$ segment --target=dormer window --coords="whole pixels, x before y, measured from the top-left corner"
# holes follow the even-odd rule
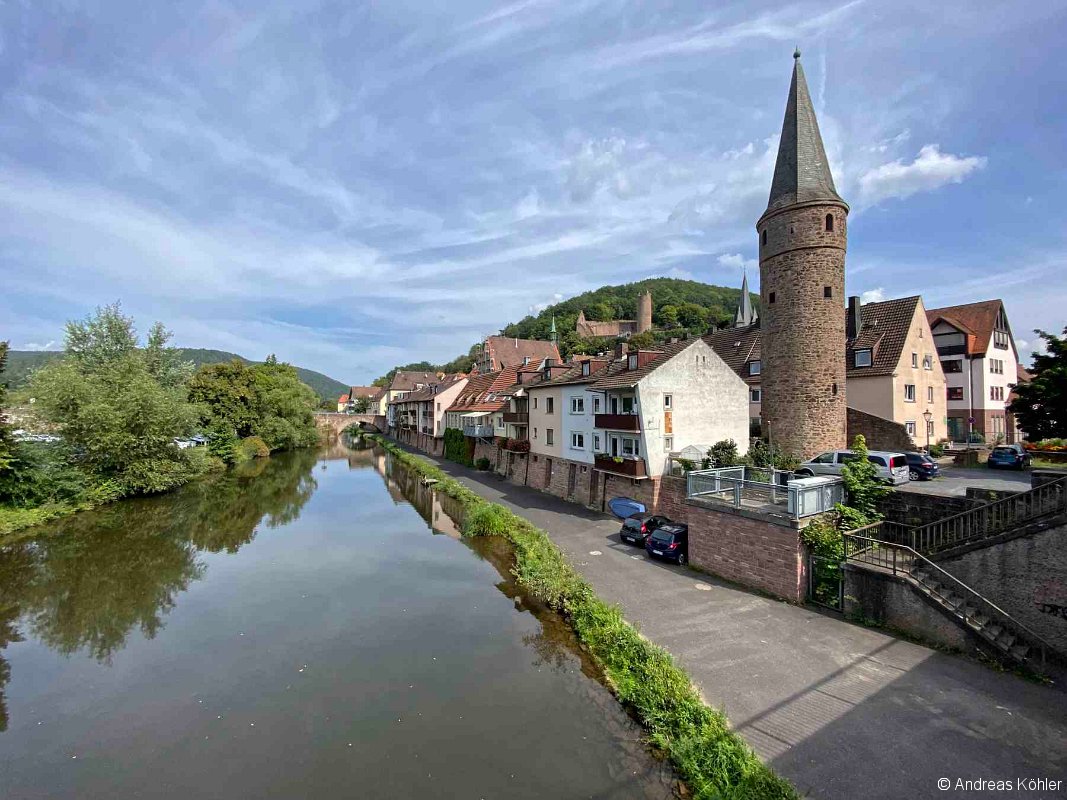
[[[859,349],[855,351],[855,365],[857,368],[862,367],[870,367],[872,363],[872,350],[868,348],[863,349]]]
[[[583,361],[581,368],[581,372],[582,376],[590,376],[590,370],[591,366],[589,361]]]
[[[748,363],[748,374],[751,376],[757,376],[761,374],[761,360],[754,360],[749,362]]]
[[[638,358],[637,354],[629,354],[628,359],[627,366],[628,370],[636,370],[638,367]]]

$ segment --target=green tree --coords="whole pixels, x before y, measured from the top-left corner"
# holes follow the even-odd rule
[[[261,437],[272,450],[285,450],[313,445],[319,440],[314,420],[314,413],[317,403],[317,394],[300,381],[295,369],[291,365],[269,361],[263,364],[253,366],[257,399],[257,417],[252,434]]]
[[[708,450],[707,455],[712,459],[714,467],[728,467],[736,465],[740,463],[740,459],[736,442],[732,439],[725,439],[717,442]]]
[[[66,324],[65,357],[75,363],[80,370],[86,372],[100,372],[116,362],[133,354],[137,347],[137,336],[132,318],[122,314],[120,302],[98,308],[83,320],[71,321]]]
[[[164,387],[175,388],[186,384],[193,372],[193,363],[185,359],[180,349],[167,346],[173,334],[165,328],[162,323],[157,321],[150,329],[144,350],[145,364],[150,374]]]
[[[233,435],[243,438],[253,435],[259,413],[256,377],[253,367],[241,361],[235,359],[229,362],[202,366],[190,379],[188,392],[189,400],[198,405],[202,423],[211,428],[228,427]]]
[[[677,328],[680,324],[679,315],[677,307],[670,305],[665,305],[660,308],[657,314],[657,320],[659,325],[664,328],[668,329]]]
[[[610,321],[615,319],[615,310],[608,302],[599,302],[590,306],[586,314],[588,319],[600,321]]]
[[[6,365],[9,343],[3,340],[0,344],[0,481],[4,480],[3,475],[13,467],[16,446],[6,414],[7,388],[3,378]]]
[[[849,527],[867,524],[881,518],[877,503],[891,491],[877,476],[877,467],[868,459],[868,450],[864,435],[856,435],[851,449],[855,457],[842,467],[841,473],[848,496],[847,507],[855,511],[859,516],[853,516],[845,522],[851,523]]]
[[[628,343],[631,349],[649,349],[655,346],[657,342],[655,334],[651,331],[647,331],[629,336]]]
[[[354,412],[358,414],[367,414],[370,408],[370,399],[364,395],[356,399],[353,408]]]
[[[706,329],[708,325],[708,310],[702,306],[695,303],[688,302],[683,304],[679,307],[677,312],[679,321],[682,326],[696,332],[703,333]]]
[[[1016,397],[1010,405],[1010,410],[1016,417],[1020,427],[1031,441],[1067,437],[1067,326],[1062,337],[1039,330],[1034,331],[1044,342],[1046,353],[1034,353],[1032,360],[1032,380],[1017,384],[1014,389]]]

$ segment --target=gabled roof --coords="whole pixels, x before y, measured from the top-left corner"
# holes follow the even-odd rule
[[[507,390],[516,383],[516,370],[512,368],[492,373],[481,374],[471,377],[447,411],[479,411],[494,412],[503,409],[509,402]]]
[[[983,355],[990,345],[998,317],[1003,311],[1003,302],[998,299],[927,310],[927,316],[932,329],[942,320],[968,334],[974,337],[973,344],[969,349],[970,355]]]
[[[414,390],[419,383],[426,385],[437,382],[438,378],[437,374],[433,372],[407,371],[398,371],[394,376],[388,387],[389,391],[409,391]]]
[[[749,375],[745,365],[750,361],[761,361],[761,330],[758,323],[744,328],[728,328],[711,332],[703,337],[705,342],[741,377],[747,382],[759,383],[761,377]]]
[[[798,50],[794,55],[794,65],[777,157],[766,213],[798,203],[818,201],[844,202],[836,191],[800,59]]]
[[[459,381],[465,379],[464,375],[450,375],[423,388],[410,393],[399,399],[391,402],[398,404],[409,402],[431,401],[441,393],[449,388]]]
[[[673,357],[696,343],[700,339],[694,338],[685,340],[657,345],[653,351],[658,354],[646,361],[644,365],[634,370],[627,369],[628,356],[613,362],[605,369],[598,374],[598,378],[590,388],[596,390],[631,387]]]
[[[546,341],[514,338],[503,336],[488,336],[485,343],[489,355],[493,358],[495,368],[499,370],[508,367],[524,367],[524,360],[531,364],[542,361],[547,358],[554,358],[557,362],[561,359],[557,347],[554,342]]]
[[[846,342],[846,373],[848,377],[858,377],[893,374],[898,367],[916,311],[921,301],[919,295],[880,302],[860,306],[860,329],[856,337]],[[855,367],[855,351],[861,349],[872,349],[872,363],[870,367]]]

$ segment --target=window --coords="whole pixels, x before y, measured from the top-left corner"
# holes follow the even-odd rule
[[[599,434],[593,434],[593,450],[598,453],[602,451],[601,444],[601,438]]]
[[[862,367],[870,367],[872,363],[872,351],[869,349],[860,349],[855,351],[855,365],[857,368]]]
[[[933,420],[927,421],[927,436],[934,437],[934,424]]]
[[[765,228],[761,235],[761,239],[762,245],[766,245],[767,243],[767,232]]]
[[[571,449],[584,450],[584,434],[575,432],[571,434]]]
[[[635,456],[639,455],[639,445],[637,439],[623,438],[621,441],[623,455],[631,456]]]
[[[825,230],[828,232],[834,232],[834,218],[832,214],[827,214],[825,218]]]
[[[827,464],[833,463],[834,459],[834,452],[828,452],[820,455],[812,459],[812,463]]]
[[[664,410],[672,410],[672,404],[673,400],[672,395],[665,394],[663,399],[664,403]]]
[[[664,452],[671,452],[673,448],[673,436],[664,436]]]
[[[989,359],[990,367],[990,372],[994,374],[1004,374],[1004,361],[1000,359]]]
[[[1009,349],[1009,336],[1007,332],[1002,330],[994,330],[994,347],[1001,349]]]
[[[943,370],[946,374],[951,373],[962,373],[962,359],[955,359],[953,360],[943,361],[942,366]]]
[[[535,426],[535,428],[533,428],[533,438],[536,439],[538,438],[538,430]]]
[[[1004,401],[1004,387],[1000,386],[994,386],[990,388],[990,399],[996,401]]]
[[[918,367],[918,354],[914,352],[911,355],[911,365],[914,369]]]
[[[934,400],[934,388],[931,386],[927,386],[927,402],[931,404]]]
[[[546,413],[550,414],[554,413],[554,398],[549,396],[546,400]]]
[[[964,392],[963,387],[947,387],[947,399],[950,401],[962,401],[964,398]]]
[[[621,398],[622,414],[631,414],[635,413],[635,402],[633,397],[625,396]]]
[[[761,375],[761,360],[754,360],[749,362],[748,363],[748,374],[751,376]]]
[[[584,401],[584,397],[571,397],[571,413],[576,414],[584,414],[585,408]]]
[[[534,396],[533,401],[533,408],[536,409],[538,408],[538,398]]]
[[[439,412],[441,411],[441,404],[439,401],[436,405],[436,411]]]
[[[761,389],[755,388],[750,390],[750,402],[755,403],[761,402]]]
[[[590,372],[591,366],[589,361],[585,361],[582,363],[581,372],[582,376],[589,376]]]
[[[774,304],[776,299],[776,293],[772,291],[773,292],[770,292],[768,296],[768,300],[769,304]]]
[[[904,384],[904,398],[906,402],[915,402],[916,398],[915,384]]]
[[[831,286],[824,286],[824,298],[832,298],[833,294]]]
[[[638,366],[638,354],[632,354],[628,356],[627,370],[636,370]]]
[[[546,439],[545,441],[546,445],[554,445],[554,429],[546,429]]]
[[[910,436],[916,436],[916,421],[905,421],[905,427],[906,433]]]
[[[601,396],[594,396],[593,401],[593,409],[595,414],[599,414],[601,411]]]
[[[932,370],[932,355],[926,353],[923,358],[923,366],[924,370]]]

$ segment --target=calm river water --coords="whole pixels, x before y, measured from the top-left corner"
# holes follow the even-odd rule
[[[531,606],[508,577],[509,554],[495,541],[460,542],[448,506],[381,453],[336,448],[270,458],[164,497],[126,502],[49,527],[44,535],[0,550],[0,798],[581,798],[671,797],[673,774],[640,743],[640,731],[599,683],[559,618]]]

